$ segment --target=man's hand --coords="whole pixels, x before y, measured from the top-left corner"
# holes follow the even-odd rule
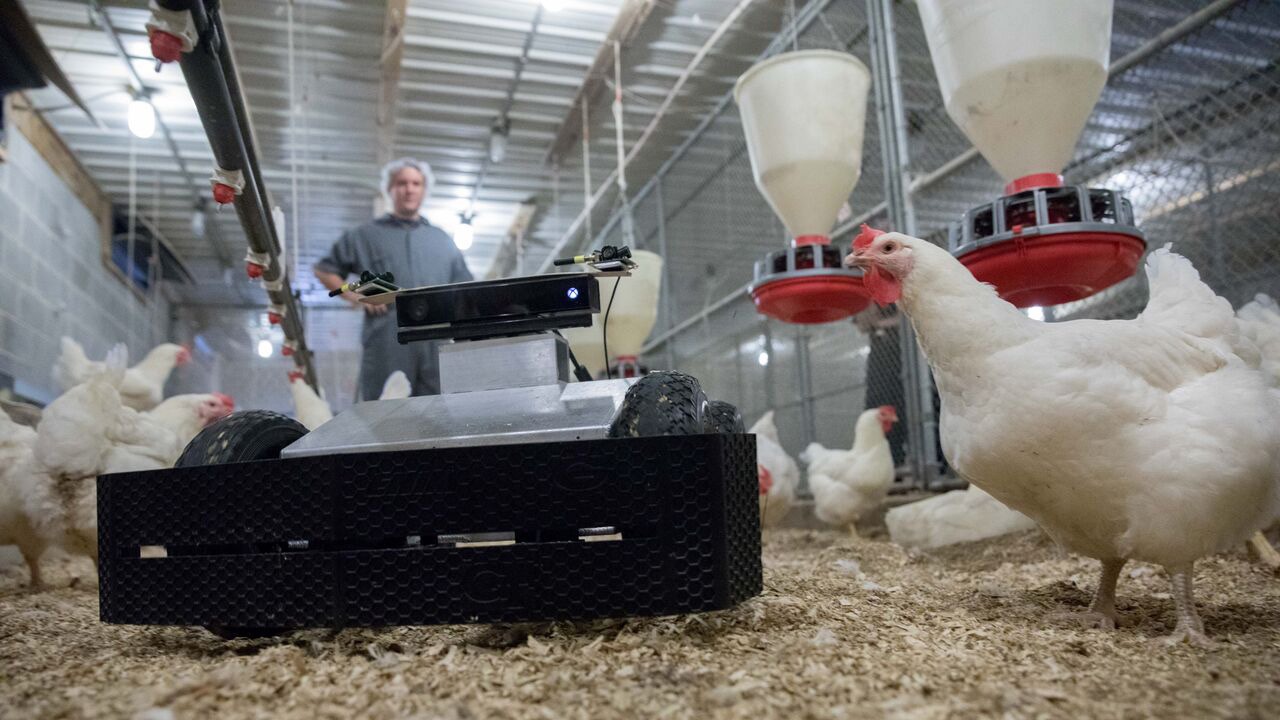
[[[366,314],[371,316],[385,314],[389,308],[389,304],[373,305],[360,302],[362,295],[352,292],[344,292],[341,297],[353,307],[363,309]],[[344,282],[342,276],[317,269],[313,271],[317,279],[329,290],[335,290],[342,286]]]
[[[354,307],[363,309],[367,315],[380,315],[385,314],[388,310],[391,304],[372,304],[360,302],[360,300],[363,296],[357,293],[347,292],[342,294],[342,298]]]

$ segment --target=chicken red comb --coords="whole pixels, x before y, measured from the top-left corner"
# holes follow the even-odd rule
[[[234,399],[229,395],[219,392],[214,392],[210,394],[215,397],[230,410],[234,410],[235,404]]]
[[[878,410],[883,413],[890,415],[896,419],[897,417],[896,409],[893,405],[889,405],[885,405],[879,406]]]
[[[870,247],[875,238],[885,233],[885,231],[872,228],[864,223],[861,227],[860,233],[855,238],[853,245],[854,249],[864,249]]]

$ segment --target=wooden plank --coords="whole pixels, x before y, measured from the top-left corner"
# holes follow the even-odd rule
[[[376,119],[378,134],[377,158],[380,166],[389,162],[393,157],[396,128],[396,117],[395,113],[406,29],[406,10],[407,0],[388,0],[384,20],[383,39],[381,55],[381,77]]]
[[[495,279],[505,276],[514,271],[516,264],[517,245],[523,241],[532,222],[539,208],[535,198],[531,198],[518,205],[516,213],[505,235],[505,239],[495,256],[484,279]]]
[[[593,107],[607,88],[606,79],[613,77],[613,51],[615,41],[624,46],[637,34],[656,5],[655,0],[625,0],[596,56],[576,94],[568,114],[557,132],[556,138],[549,150],[546,159],[547,164],[558,164],[566,154],[576,147],[581,135],[581,109],[585,97],[588,107]]]
[[[12,126],[17,128],[32,145],[38,153],[67,184],[73,192],[92,212],[105,204],[109,208],[111,202],[58,134],[32,106],[25,94],[19,94],[20,101],[12,103]]]

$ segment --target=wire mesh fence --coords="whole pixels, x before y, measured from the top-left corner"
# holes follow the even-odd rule
[[[1131,203],[1150,250],[1169,242],[1196,265],[1205,281],[1237,307],[1257,293],[1280,290],[1280,250],[1275,231],[1280,212],[1268,199],[1275,197],[1280,176],[1280,10],[1269,2],[1183,3],[1116,2],[1112,33],[1112,72],[1064,174],[1067,183],[1122,191]],[[969,144],[947,117],[937,86],[915,4],[896,5],[898,42],[902,60],[904,93],[909,96],[911,171],[923,177],[965,152]],[[945,238],[945,226],[970,208],[1001,194],[1002,181],[984,160],[976,156],[913,195],[919,234],[941,243]],[[1133,317],[1146,302],[1145,276],[1140,274],[1092,297],[1043,310],[1047,320]],[[1178,39],[1163,43],[1161,35],[1179,29]]]

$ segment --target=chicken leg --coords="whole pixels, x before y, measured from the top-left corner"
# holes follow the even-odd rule
[[[1259,560],[1276,572],[1280,572],[1280,555],[1261,531],[1257,531],[1249,540],[1249,544],[1257,555]]]
[[[27,544],[23,544],[18,546],[21,554],[28,567],[30,576],[29,588],[34,591],[41,591],[45,588],[40,567],[40,560],[44,547],[32,547]]]
[[[1215,644],[1206,636],[1203,624],[1196,611],[1193,596],[1193,586],[1192,564],[1184,566],[1166,568],[1171,584],[1171,594],[1175,603],[1177,622],[1174,632],[1165,640],[1173,646],[1184,642],[1201,647],[1211,647]]]
[[[1098,588],[1088,611],[1055,613],[1051,618],[1069,621],[1104,630],[1112,630],[1116,629],[1117,617],[1115,607],[1115,592],[1120,572],[1126,562],[1124,559],[1112,558],[1103,560]]]

